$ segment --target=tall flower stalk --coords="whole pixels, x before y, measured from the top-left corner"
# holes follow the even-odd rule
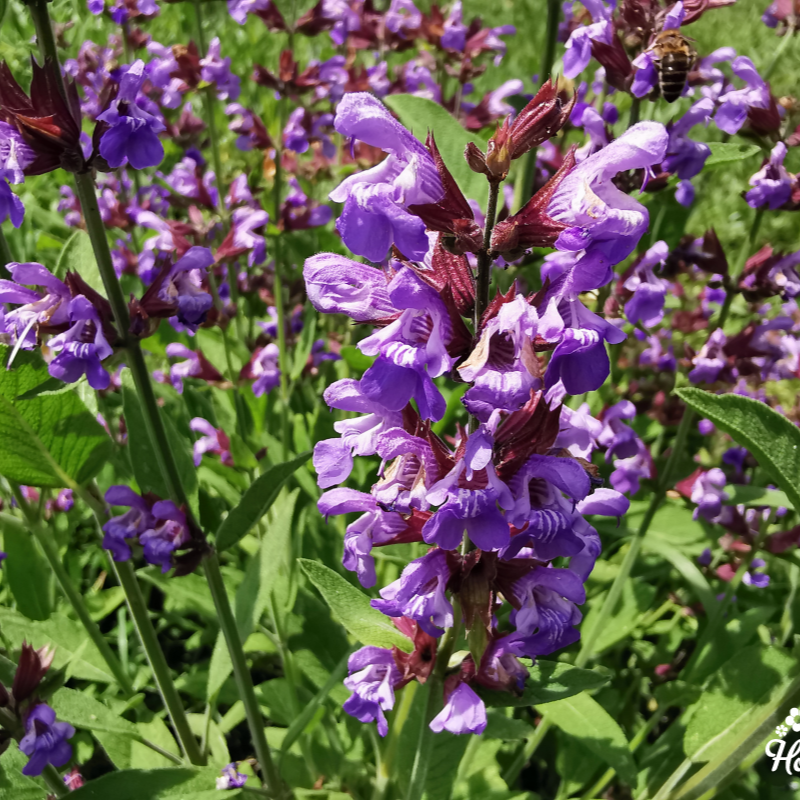
[[[112,261],[104,226],[98,208],[95,185],[89,172],[76,172],[75,177],[76,189],[103,283],[108,297],[116,328],[126,351],[136,390],[141,402],[150,441],[170,496],[189,518],[188,501],[167,436],[138,339],[130,335],[130,316]],[[265,737],[263,719],[257,702],[238,631],[221,575],[216,555],[210,549],[203,562],[206,577],[234,667],[234,675],[245,710],[256,754],[263,772],[266,788],[276,796],[282,796],[283,789]],[[171,697],[177,704],[170,702],[169,709],[186,755],[193,764],[203,764],[204,758],[185,721],[185,713],[177,698],[173,685],[162,686],[160,691],[166,702]],[[61,89],[66,96],[60,76],[60,68],[46,2],[36,1],[31,7],[44,59],[52,62],[59,77]],[[156,646],[155,637],[145,636],[142,641],[144,648]],[[141,605],[136,597],[128,597],[132,613]],[[159,682],[171,684],[170,675],[154,673]]]

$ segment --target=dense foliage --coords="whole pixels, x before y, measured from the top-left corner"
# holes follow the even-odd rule
[[[770,798],[797,794],[800,688],[796,619],[800,611],[800,404],[800,244],[798,240],[800,112],[796,98],[797,5],[779,0],[764,9],[752,0],[596,0],[431,4],[409,0],[199,0],[158,3],[154,0],[0,0],[0,792],[0,799],[236,797],[476,800]]]

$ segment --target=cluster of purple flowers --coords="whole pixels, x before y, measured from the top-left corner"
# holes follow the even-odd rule
[[[377,720],[379,733],[386,734],[385,711],[393,706],[395,689],[414,679],[424,681],[431,672],[443,632],[464,622],[472,649],[444,680],[444,708],[431,724],[432,730],[481,733],[487,721],[478,687],[521,692],[528,671],[518,659],[548,655],[576,641],[585,581],[600,551],[599,538],[583,514],[622,515],[629,503],[618,491],[604,488],[587,458],[597,446],[607,447],[608,456],[629,459],[639,451],[636,436],[620,420],[633,414],[627,407],[612,409],[602,422],[563,406],[564,397],[598,389],[610,371],[604,343],[624,340],[621,330],[585,308],[579,294],[609,283],[613,267],[632,253],[649,223],[646,209],[611,182],[621,170],[649,169],[664,160],[669,135],[659,123],[641,123],[576,165],[570,156],[556,177],[518,213],[495,226],[488,255],[472,211],[440,158],[432,137],[424,147],[369,94],[350,94],[338,105],[335,130],[390,153],[378,167],[348,177],[331,195],[345,206],[336,225],[348,247],[379,267],[324,253],[306,260],[304,271],[308,295],[316,309],[376,326],[374,332],[359,342],[359,350],[375,359],[360,379],[342,379],[325,390],[325,401],[333,408],[361,414],[335,423],[339,438],[318,442],[313,454],[319,485],[327,490],[318,505],[324,516],[360,513],[345,534],[344,563],[369,588],[377,582],[372,548],[413,541],[430,547],[372,602],[413,642],[413,654],[365,646],[351,657],[347,686],[353,693],[344,710],[364,721]],[[505,252],[521,253],[535,245],[559,248],[548,264],[545,288],[529,297],[516,285],[490,302],[473,333],[466,324],[476,301],[468,254],[496,257]],[[526,151],[547,114],[547,98],[564,125],[560,102],[548,87],[513,122],[509,118],[494,138],[513,158]],[[470,385],[462,399],[473,420],[449,446],[430,426],[445,415],[445,402],[435,379],[449,375]],[[355,455],[381,457],[378,479],[369,494],[338,486],[349,477]],[[487,155],[466,152],[468,159],[498,187],[508,169],[492,157],[492,141]],[[570,565],[555,567],[552,561],[564,558]],[[510,615],[503,612],[503,597],[511,606]]]

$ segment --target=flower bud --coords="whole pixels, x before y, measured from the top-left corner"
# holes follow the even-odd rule
[[[469,142],[466,147],[464,152],[464,156],[471,170],[480,174],[488,174],[486,163],[486,156],[474,143]]]
[[[12,693],[17,706],[32,696],[37,689],[52,663],[55,654],[46,646],[40,649],[36,650],[24,640],[12,686]]]
[[[508,173],[511,159],[508,118],[496,133],[489,141],[487,146],[486,161],[487,172],[491,180],[501,181],[505,179]]]

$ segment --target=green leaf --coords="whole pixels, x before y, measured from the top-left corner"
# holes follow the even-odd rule
[[[722,502],[726,505],[742,505],[756,507],[787,508],[793,507],[790,498],[783,491],[747,485],[727,485],[724,490],[729,497]]]
[[[752,157],[761,152],[760,146],[755,144],[723,143],[715,142],[708,143],[711,150],[711,154],[705,162],[704,169],[715,167],[745,160]]]
[[[728,755],[742,727],[762,710],[776,707],[776,703],[786,686],[800,675],[800,663],[785,650],[777,647],[766,647],[759,644],[740,650],[715,673],[708,689],[700,698],[689,721],[684,738],[684,751],[693,762],[704,762]]]
[[[82,692],[64,687],[57,692],[51,699],[49,703],[56,712],[58,719],[69,723],[78,728],[126,736],[130,738],[140,738],[135,724],[125,719],[98,700]]]
[[[63,247],[54,271],[55,275],[63,279],[68,271],[76,272],[92,288],[99,292],[104,293],[104,288],[89,235],[84,231],[79,229],[72,234]]]
[[[704,575],[693,560],[689,558],[677,548],[665,541],[657,537],[650,536],[648,532],[643,541],[643,547],[645,551],[657,554],[672,564],[692,590],[695,596],[702,604],[707,614],[710,614],[717,602],[715,594]]]
[[[22,351],[17,353],[11,369],[6,369],[11,350],[0,344],[0,456],[0,473],[9,479],[22,484],[43,487],[62,488],[72,481],[81,484],[91,479],[100,469],[111,453],[111,440],[75,392],[70,390],[51,397],[46,395],[24,400],[18,398],[49,380],[47,368],[39,353]]]
[[[402,124],[410,130],[421,142],[425,142],[428,132],[432,131],[444,162],[466,197],[476,200],[484,208],[489,190],[485,176],[474,172],[470,169],[464,157],[464,149],[470,141],[485,150],[486,142],[479,137],[469,132],[442,106],[428,99],[407,94],[396,94],[386,97],[384,101],[398,116]]]
[[[674,391],[686,404],[728,434],[739,444],[747,448],[770,477],[788,496],[794,509],[800,509],[800,430],[784,416],[763,403],[750,398],[734,394],[716,395],[694,388],[685,388]]]
[[[305,574],[323,596],[335,616],[353,636],[364,644],[387,648],[395,646],[404,651],[409,652],[413,649],[410,640],[400,634],[387,617],[371,607],[369,598],[337,573],[320,563],[302,558],[298,560]]]
[[[210,786],[209,794],[213,789],[215,778],[220,774],[216,768],[169,768],[153,770],[123,770],[106,774],[89,782],[83,787],[69,794],[70,800],[142,800],[163,800],[174,797],[185,797],[189,800],[196,800]]]
[[[270,467],[252,483],[238,504],[226,517],[216,534],[216,548],[221,551],[229,548],[241,540],[269,509],[274,502],[286,480],[311,457],[310,450],[289,461]]]
[[[704,760],[712,754],[716,755],[669,797],[677,800],[696,800],[707,795],[711,789],[718,787],[747,760],[763,751],[765,741],[774,736],[774,727],[784,719],[787,709],[797,704],[800,693],[800,678],[797,661],[783,649],[759,647],[760,655],[755,658],[746,650],[732,658],[717,675],[711,690],[689,711],[695,711],[687,728],[684,744],[694,745],[701,740],[704,744],[689,757],[695,761]],[[741,713],[728,706],[724,720],[719,718],[718,713],[726,703],[724,683],[726,679],[744,687],[735,700],[751,700],[749,707],[740,709]],[[713,720],[694,720],[699,714],[707,711]],[[748,668],[756,670],[751,684]],[[716,727],[709,730],[706,726],[710,723]]]
[[[128,433],[128,444],[131,463],[136,480],[142,493],[149,491],[164,499],[169,498],[170,494],[159,467],[159,462],[154,452],[140,402],[129,369],[122,372],[122,388],[124,416]],[[168,441],[176,462],[180,479],[189,499],[193,512],[197,514],[197,494],[198,490],[197,471],[194,466],[188,438],[181,436],[170,416],[162,411],[161,416],[166,432]]]
[[[49,645],[55,649],[53,665],[54,669],[66,668],[68,675],[76,678],[114,684],[116,679],[110,674],[103,658],[81,624],[55,612],[47,621],[34,621],[11,609],[0,607],[0,627],[4,636],[15,649],[21,647],[22,641],[26,640],[36,649]]]
[[[638,579],[629,578],[624,584],[621,598],[601,632],[595,645],[595,652],[601,653],[627,638],[636,628],[641,618],[651,607],[657,590],[655,585]],[[607,593],[605,591],[592,597],[590,607],[582,624],[582,636],[587,637],[599,618]]]
[[[533,727],[526,721],[509,717],[501,712],[490,710],[487,714],[487,726],[482,735],[487,738],[507,740],[515,740],[526,739],[533,735]]]
[[[234,604],[234,612],[240,638],[244,641],[252,633],[265,610],[282,614],[294,604],[291,576],[293,562],[292,539],[292,522],[299,489],[289,494],[285,494],[275,508],[274,518],[262,540],[257,558],[249,559],[243,580],[237,589]],[[215,697],[232,671],[232,661],[221,630],[217,637],[209,669],[207,693],[209,700]]]
[[[4,550],[9,558],[5,561],[3,570],[19,611],[27,617],[34,620],[46,620],[51,614],[51,572],[48,564],[40,552],[34,539],[22,525],[8,524],[4,519],[5,515],[0,515],[0,527],[3,531]]]
[[[570,697],[549,703],[546,710],[549,718],[563,731],[579,740],[589,749],[615,770],[623,780],[630,785],[635,786],[637,773],[636,766],[628,746],[627,740],[621,728],[601,705],[589,695],[583,692]]]
[[[30,778],[22,775],[21,770],[27,763],[29,759],[16,746],[10,745],[0,757],[0,800],[45,800],[49,796],[41,778]]]
[[[604,671],[579,668],[560,662],[538,660],[533,666],[528,668],[529,674],[523,695],[518,697],[506,692],[492,691],[481,689],[479,693],[487,707],[524,707],[549,703],[572,696],[584,691],[590,691],[601,687],[609,681],[609,677]]]

